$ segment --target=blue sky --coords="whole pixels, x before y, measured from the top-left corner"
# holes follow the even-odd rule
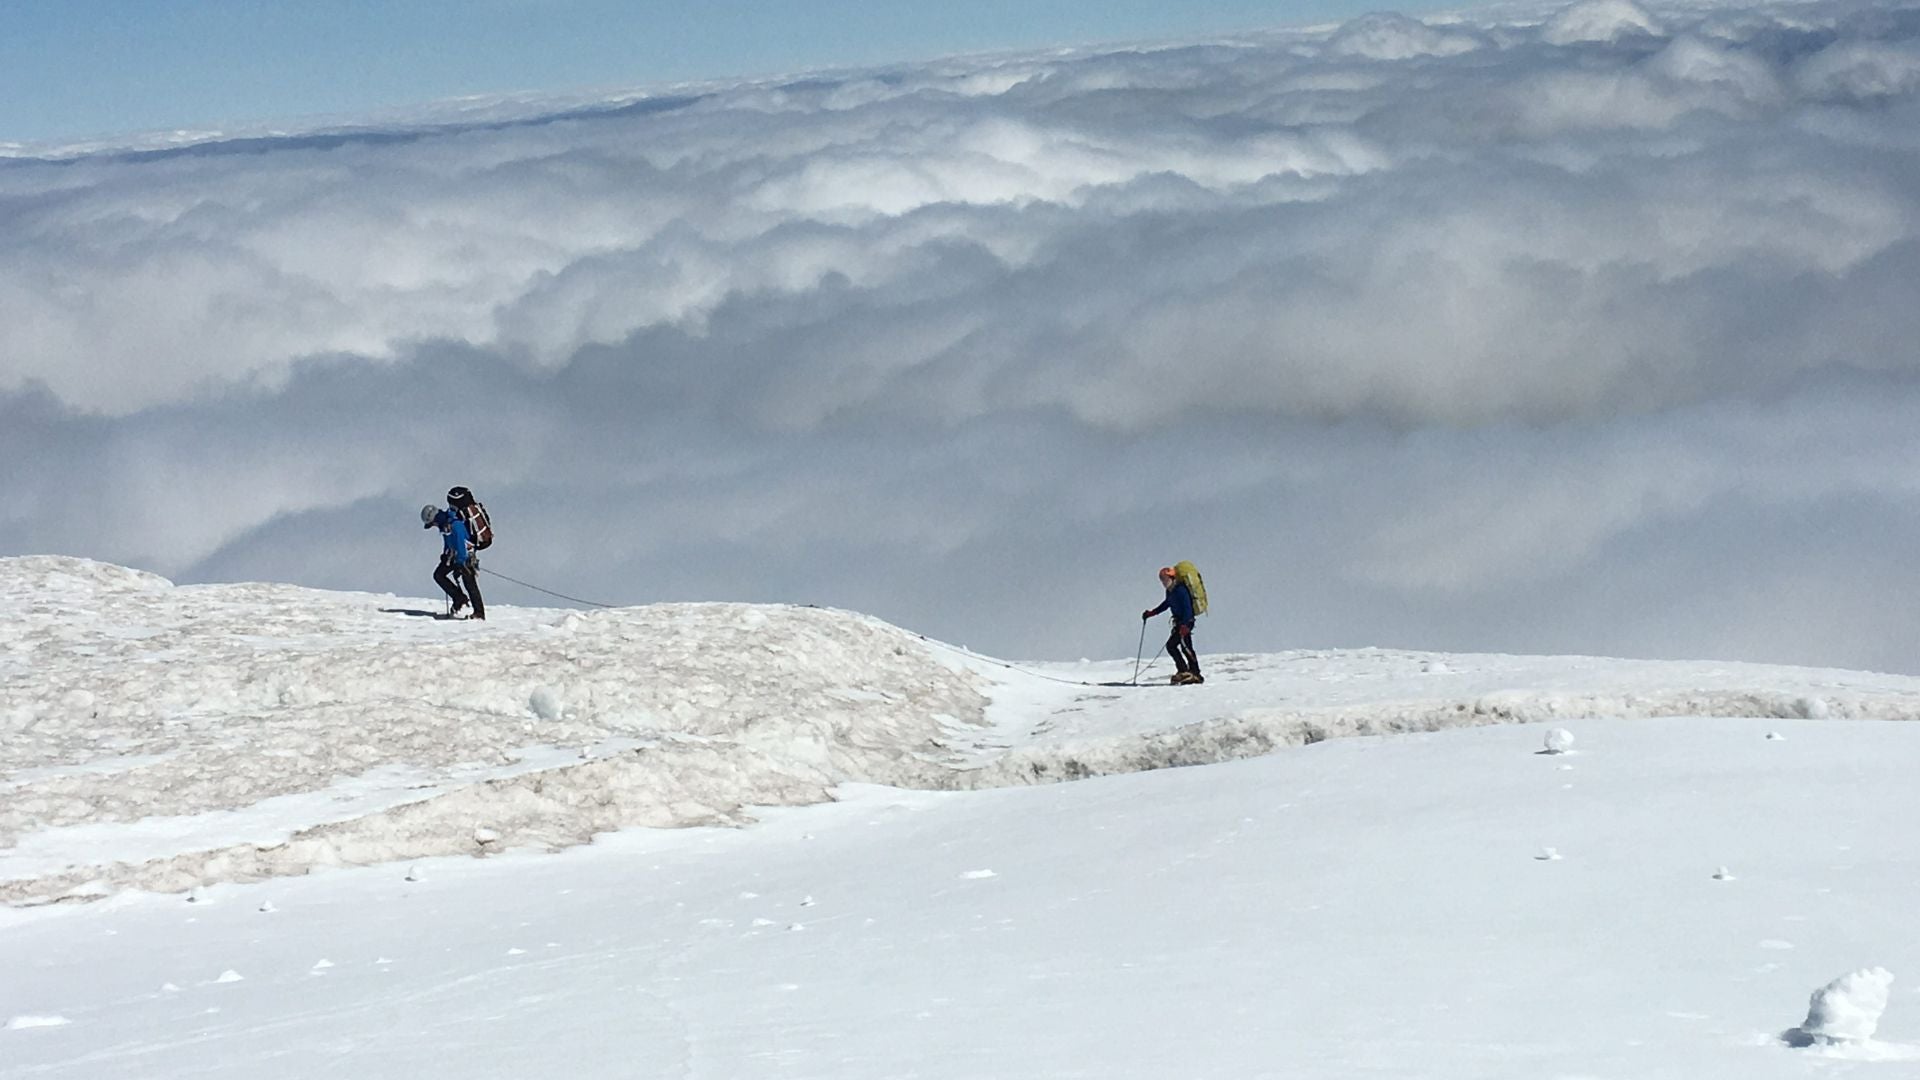
[[[642,85],[666,81],[888,62],[980,50],[1174,36],[1344,18],[1375,7],[1364,0],[1310,0],[1285,4],[1255,0],[905,0],[813,0],[788,4],[746,0],[440,0],[261,3],[256,0],[112,0],[27,0],[0,6],[0,141],[41,141],[369,110],[470,94]],[[1431,9],[1437,5],[1414,3],[1398,10]]]

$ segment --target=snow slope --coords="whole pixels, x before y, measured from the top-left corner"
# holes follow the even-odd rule
[[[163,894],[127,894],[96,904],[0,913],[0,1028],[0,1071],[10,1078],[315,1078],[345,1075],[460,1080],[538,1076],[712,1078],[1414,1077],[1460,1079],[1901,1077],[1920,1069],[1920,941],[1913,932],[1920,724],[1706,719],[1581,721],[1575,754],[1544,756],[1538,725],[1336,741],[1229,764],[959,794],[842,787],[840,803],[768,812],[750,829],[632,830],[564,851],[355,869],[208,890],[196,904]],[[1808,1015],[1810,994],[1843,973],[1876,966],[1896,976],[1873,1042],[1791,1049],[1782,1038]]]
[[[1920,941],[1913,933],[1920,724],[1920,680],[1750,665],[1352,651],[1209,657],[1206,686],[1131,685],[1133,660],[1008,666],[845,611],[687,604],[588,614],[496,607],[488,624],[437,622],[427,602],[259,585],[176,587],[151,576],[76,559],[0,559],[0,960],[0,1076],[13,1077],[821,1077],[1743,1077],[1907,1076],[1920,1069]]]
[[[741,807],[822,802],[837,784],[860,782],[929,789],[995,787],[1230,760],[1340,736],[1582,717],[1739,716],[1906,719],[1920,714],[1920,679],[1746,665],[1426,654],[1381,650],[1207,657],[1211,681],[1198,688],[1100,686],[1133,678],[1133,661],[1013,667],[847,612],[779,606],[673,605],[588,613],[492,606],[487,624],[436,621],[431,602],[260,584],[176,587],[152,575],[83,560],[37,557],[0,560],[0,901],[19,903],[98,897],[124,886],[163,890],[447,854],[565,846],[620,827],[741,821]]]

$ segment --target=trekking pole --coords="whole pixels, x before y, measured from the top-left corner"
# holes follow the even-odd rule
[[[1143,655],[1146,620],[1142,618],[1141,623],[1140,641],[1136,651],[1136,664],[1132,684],[1137,685],[1140,672],[1140,663]]]

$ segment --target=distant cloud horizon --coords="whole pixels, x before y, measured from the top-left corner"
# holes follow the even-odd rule
[[[434,549],[416,514],[453,484],[470,485],[494,512],[498,571],[602,603],[757,599],[848,607],[1011,658],[1114,656],[1132,651],[1158,565],[1190,557],[1206,572],[1215,607],[1198,636],[1202,653],[1363,645],[1791,662],[1917,672],[1920,416],[1920,6],[1830,2],[1702,7],[1588,0],[1522,14],[1366,15],[1327,29],[1260,32],[1199,44],[977,57],[591,101],[557,98],[340,130],[98,150],[56,160],[0,158],[0,551],[86,555],[193,581],[258,579],[428,596]],[[551,602],[489,579],[490,603]]]

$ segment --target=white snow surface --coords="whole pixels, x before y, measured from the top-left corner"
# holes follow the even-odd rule
[[[25,1078],[584,1077],[1430,1077],[1435,1078],[1892,1076],[1920,1061],[1920,996],[1884,974],[1920,970],[1912,922],[1920,724],[1920,687],[1905,677],[1759,666],[1358,650],[1207,656],[1205,685],[1166,687],[1164,662],[1130,685],[1133,660],[1006,666],[845,611],[712,604],[581,613],[498,607],[487,624],[434,621],[425,602],[257,585],[176,587],[144,574],[74,559],[0,559],[0,880],[0,1075]],[[1578,734],[1577,755],[1541,751],[1553,729]]]
[[[438,621],[433,602],[260,584],[176,587],[153,575],[84,560],[34,556],[0,561],[0,899],[19,904],[99,897],[124,886],[173,891],[339,866],[578,843],[617,828],[743,821],[743,807],[818,802],[849,781],[943,790],[1024,784],[1225,761],[1335,737],[1586,717],[1729,716],[1902,719],[1920,715],[1920,679],[1746,665],[1435,654],[1371,649],[1209,657],[1205,686],[1166,687],[1161,664],[1134,681],[1134,661],[1015,665],[979,657],[851,612],[780,606],[677,604],[588,613],[492,606],[488,623]]]

